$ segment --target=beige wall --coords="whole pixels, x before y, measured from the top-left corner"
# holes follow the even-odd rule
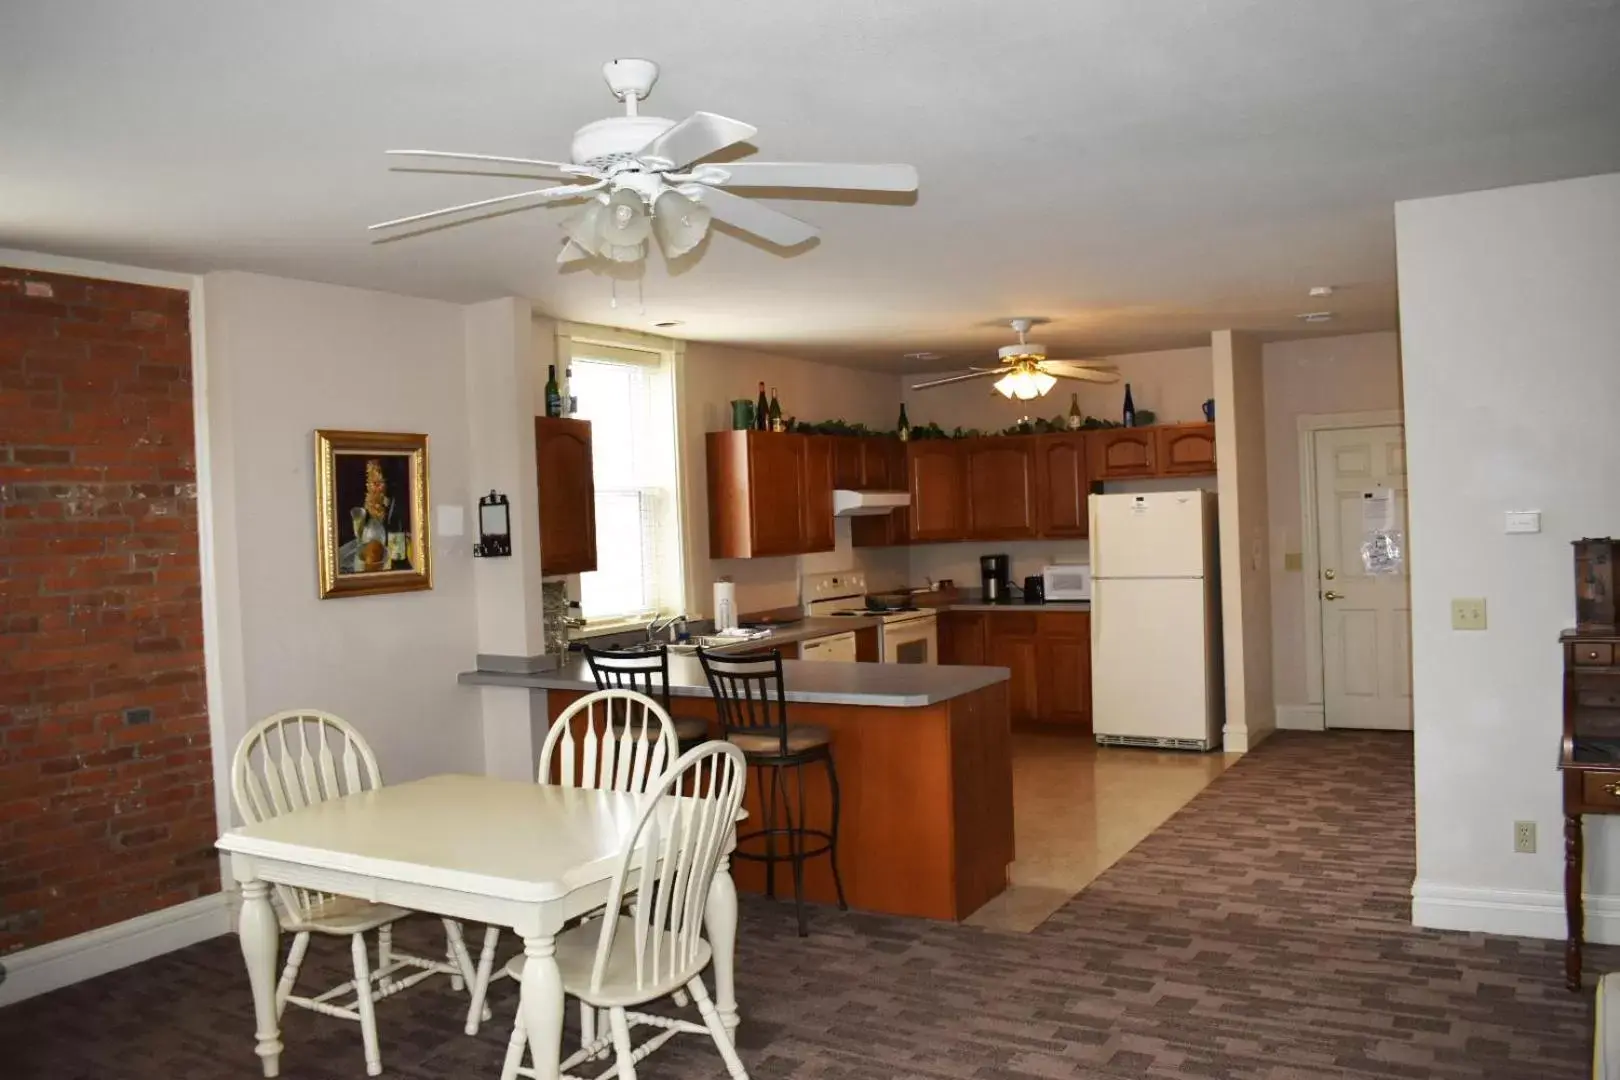
[[[462,308],[447,303],[256,275],[219,272],[204,279],[208,439],[215,488],[211,521],[220,596],[225,739],[233,747],[250,724],[278,710],[305,706],[329,710],[354,723],[372,744],[389,783],[444,771],[480,772],[482,768],[480,713],[474,691],[457,685],[457,674],[474,665],[477,633],[470,536],[439,536],[436,515],[447,507],[476,506],[470,483]],[[318,428],[419,432],[429,435],[434,584],[431,591],[319,600],[316,577],[313,431]]]
[[[1104,385],[1064,380],[1046,397],[1032,402],[1010,401],[992,390],[992,377],[918,391],[911,389],[912,384],[958,372],[901,375],[899,381],[912,425],[934,422],[949,430],[958,426],[998,432],[1026,416],[1067,415],[1071,394],[1077,394],[1083,412],[1117,421],[1121,416],[1125,383],[1130,383],[1135,407],[1155,411],[1157,423],[1202,420],[1201,404],[1213,395],[1210,348],[1200,347],[1120,356],[1105,358],[1119,368],[1120,383]],[[993,358],[977,366],[991,366]]]
[[[1240,751],[1251,749],[1275,728],[1272,684],[1265,408],[1261,348],[1254,336],[1232,331],[1217,331],[1213,336],[1214,377],[1218,401],[1217,438],[1223,648],[1226,685],[1226,749]]]
[[[799,604],[799,574],[859,567],[867,572],[872,589],[896,587],[907,581],[906,551],[856,550],[850,546],[848,521],[837,523],[838,551],[810,556],[730,560],[709,560],[705,433],[730,428],[730,400],[741,397],[754,398],[761,380],[776,391],[785,414],[806,421],[840,419],[877,428],[893,427],[898,417],[899,396],[894,375],[831,366],[783,356],[694,342],[686,345],[681,391],[683,474],[687,520],[689,609],[711,614],[713,580],[725,574],[737,583],[738,610],[747,612]]]
[[[1620,338],[1620,179],[1618,174],[1399,203],[1395,208],[1410,503],[1417,879],[1411,892],[1418,925],[1564,938],[1561,779],[1553,766],[1562,728],[1563,661],[1556,635],[1573,623],[1575,603],[1571,540],[1614,535],[1620,522],[1620,492],[1613,482],[1620,441],[1614,415],[1620,384],[1615,348]],[[1595,941],[1620,941],[1620,819],[1588,815],[1585,826],[1588,933]],[[1489,629],[1456,633],[1448,613],[1454,596],[1488,600]],[[1503,514],[1510,510],[1540,510],[1541,533],[1505,534]],[[1518,820],[1539,824],[1540,845],[1533,855],[1514,852],[1513,835]]]
[[[1300,570],[1284,570],[1285,555],[1301,552],[1302,524],[1298,418],[1303,415],[1392,410],[1400,408],[1400,366],[1398,334],[1389,332],[1271,343],[1263,347],[1268,511],[1271,543],[1271,603],[1274,691],[1278,706],[1305,704],[1311,695],[1306,685],[1303,584]]]

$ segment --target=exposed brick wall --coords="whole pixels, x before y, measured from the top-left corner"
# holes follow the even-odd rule
[[[181,291],[0,268],[0,954],[53,941],[214,892],[221,886],[211,847],[216,831],[205,692],[187,294]]]

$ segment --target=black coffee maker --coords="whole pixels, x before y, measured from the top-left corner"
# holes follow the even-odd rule
[[[1006,554],[989,554],[980,557],[981,568],[982,598],[984,603],[996,603],[1005,602],[1010,599],[1010,557]]]

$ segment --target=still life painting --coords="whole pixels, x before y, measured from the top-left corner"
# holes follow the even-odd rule
[[[428,495],[428,440],[427,435],[321,430],[316,432],[317,518],[320,598],[431,589],[431,556],[427,517]]]

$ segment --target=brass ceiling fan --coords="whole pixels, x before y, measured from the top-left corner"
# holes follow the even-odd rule
[[[1009,321],[1019,339],[1017,344],[1002,347],[999,351],[1000,364],[993,368],[971,367],[968,373],[916,384],[911,388],[919,390],[985,377],[998,376],[993,389],[1010,399],[1031,400],[1049,393],[1059,378],[1107,384],[1118,382],[1117,368],[1105,361],[1048,359],[1044,345],[1026,341],[1027,333],[1037,320],[1023,316]]]

